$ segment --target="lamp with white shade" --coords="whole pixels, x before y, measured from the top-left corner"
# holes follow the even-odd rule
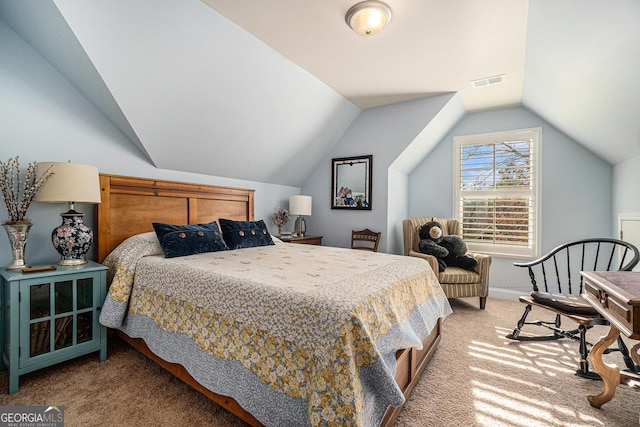
[[[53,173],[37,194],[35,200],[39,202],[54,203],[68,203],[69,210],[61,215],[63,223],[52,231],[52,241],[57,252],[62,256],[58,264],[66,266],[80,265],[86,263],[86,254],[89,250],[93,240],[93,231],[83,223],[84,213],[75,211],[74,203],[88,203],[95,204],[101,202],[99,178],[99,173],[96,167],[68,162],[38,162],[36,176],[38,177],[50,167]]]
[[[303,216],[311,216],[312,212],[312,197],[303,195],[292,195],[289,200],[289,213],[292,215],[299,215],[295,222],[294,232],[298,237],[303,237],[306,232],[306,223]]]

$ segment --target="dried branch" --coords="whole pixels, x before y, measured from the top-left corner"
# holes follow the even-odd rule
[[[6,162],[0,161],[0,186],[8,214],[8,219],[3,223],[16,223],[28,221],[26,218],[27,211],[36,194],[53,173],[50,166],[39,179],[36,179],[36,168],[37,162],[29,163],[25,177],[24,183],[21,187],[19,164],[19,155],[14,158],[9,158]]]

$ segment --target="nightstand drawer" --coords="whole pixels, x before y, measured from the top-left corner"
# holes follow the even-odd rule
[[[302,237],[296,237],[284,238],[280,238],[283,242],[292,243],[302,244],[315,245],[321,245],[323,236],[306,236]]]

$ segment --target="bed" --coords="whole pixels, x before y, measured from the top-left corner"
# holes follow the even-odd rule
[[[416,258],[340,248],[289,244],[272,237],[273,244],[166,259],[151,227],[153,222],[173,224],[204,224],[224,218],[237,221],[253,221],[254,191],[242,189],[108,175],[100,175],[102,198],[97,215],[97,259],[109,266],[111,286],[101,314],[101,322],[142,353],[215,402],[253,426],[286,425],[392,425],[441,340],[443,319],[452,311],[429,265]]]

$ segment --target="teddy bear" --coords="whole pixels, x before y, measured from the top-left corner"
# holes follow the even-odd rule
[[[459,236],[453,235],[444,236],[443,227],[438,221],[430,221],[421,226],[419,232],[419,250],[423,253],[435,256],[438,262],[440,272],[444,271],[448,266],[455,267],[460,267],[467,270],[473,269],[477,263],[476,259],[470,256],[466,255],[467,251],[466,243]]]

